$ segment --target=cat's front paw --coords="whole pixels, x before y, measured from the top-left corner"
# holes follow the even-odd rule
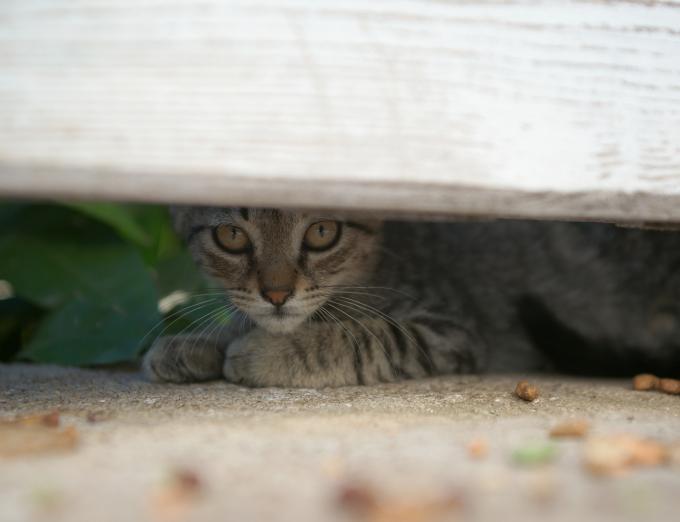
[[[262,367],[266,365],[262,359],[266,358],[268,336],[259,330],[254,330],[247,334],[232,341],[229,345],[227,349],[223,370],[223,375],[229,382],[251,386],[265,386],[261,382],[260,375]]]
[[[224,359],[224,351],[215,340],[188,335],[186,336],[162,337],[156,340],[143,359],[142,366],[143,371],[147,378],[153,381],[180,383],[202,381],[220,378]]]
[[[275,386],[289,386],[294,385],[291,365],[286,356],[288,349],[287,343],[279,336],[274,336],[263,330],[256,329],[243,336],[232,341],[228,346],[223,371],[224,377],[230,382],[254,387]]]

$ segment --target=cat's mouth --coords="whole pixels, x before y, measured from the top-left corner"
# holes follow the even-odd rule
[[[261,314],[252,318],[260,327],[272,333],[289,333],[293,331],[305,321],[308,315],[297,312],[293,312],[284,308],[277,308],[266,314]]]

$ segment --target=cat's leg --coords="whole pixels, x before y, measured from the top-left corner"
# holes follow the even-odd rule
[[[272,334],[258,328],[234,341],[228,346],[223,375],[231,382],[254,386],[316,387],[370,384],[451,373],[474,372],[483,364],[485,350],[480,341],[466,329],[451,322],[423,316],[397,323],[380,319],[373,319],[361,322],[313,323],[289,335]]]
[[[210,336],[192,334],[160,337],[153,344],[143,359],[142,368],[148,379],[155,381],[181,383],[203,381],[222,378],[222,370],[224,363],[226,348],[231,340],[243,332],[232,324],[214,332]]]

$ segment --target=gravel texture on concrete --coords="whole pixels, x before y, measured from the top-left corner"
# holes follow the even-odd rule
[[[247,389],[221,382],[186,385],[168,385],[147,383],[136,371],[88,370],[16,364],[0,366],[0,413],[3,419],[59,409],[62,426],[74,425],[80,434],[77,448],[61,453],[0,458],[0,519],[4,522],[39,520],[97,521],[180,520],[259,521],[263,520],[318,521],[391,520],[408,522],[438,520],[505,521],[549,520],[570,521],[678,520],[680,516],[680,469],[669,466],[639,469],[618,477],[594,477],[583,467],[583,440],[554,441],[557,453],[552,463],[522,467],[511,459],[516,450],[548,441],[548,430],[562,419],[589,419],[594,434],[632,433],[668,442],[680,440],[680,396],[632,391],[630,381],[577,379],[558,376],[528,377],[541,391],[540,399],[530,404],[512,395],[519,376],[459,376],[366,387],[334,389]],[[348,484],[372,490],[385,506],[421,506],[430,500],[455,497],[456,505],[436,518],[426,509],[393,508],[398,514],[359,513],[340,507],[337,496]],[[475,460],[468,451],[469,442],[482,439],[488,443],[488,456]],[[192,476],[191,494],[170,485],[176,474]]]

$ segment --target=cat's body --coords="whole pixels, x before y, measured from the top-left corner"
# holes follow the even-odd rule
[[[159,380],[188,381],[225,376],[228,380],[255,386],[333,386],[384,382],[442,374],[485,371],[563,370],[612,374],[650,370],[671,375],[680,371],[680,234],[619,228],[612,225],[534,222],[446,223],[348,222],[337,218],[268,210],[181,209],[176,212],[178,225],[199,263],[227,288],[231,301],[255,323],[245,331],[233,329],[211,337],[162,338],[155,343],[145,360],[146,373]]]

